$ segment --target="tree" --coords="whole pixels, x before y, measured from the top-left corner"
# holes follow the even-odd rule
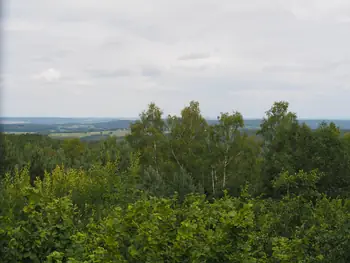
[[[151,103],[146,111],[142,112],[140,115],[140,119],[131,125],[131,130],[130,134],[126,136],[126,139],[134,150],[139,151],[140,155],[140,164],[144,167],[153,166],[157,173],[160,173],[161,166],[163,162],[166,157],[166,143],[165,132],[166,128],[165,123],[162,117],[163,112],[153,103]]]
[[[233,163],[238,159],[241,152],[242,137],[240,128],[244,127],[243,117],[240,113],[234,112],[233,114],[223,113],[218,118],[219,123],[213,126],[210,130],[210,137],[208,143],[208,149],[210,156],[211,175],[212,193],[214,196],[218,194],[221,195],[223,190],[227,188],[228,181],[235,171],[232,168]]]
[[[73,138],[75,139],[68,139],[64,141],[62,147],[64,151],[64,153],[69,162],[70,165],[81,164],[78,162],[81,158],[81,157],[85,150],[85,147],[83,143],[77,138]]]
[[[222,189],[226,189],[227,175],[227,170],[232,161],[236,158],[241,154],[240,150],[241,136],[240,128],[244,127],[244,123],[242,115],[237,112],[231,115],[228,113],[222,113],[220,117],[218,117],[220,123],[214,127],[214,131],[215,137],[214,141],[216,145],[217,149],[222,161],[223,176],[222,181]]]
[[[208,124],[201,114],[198,102],[191,101],[190,104],[181,111],[181,117],[169,116],[167,121],[169,132],[168,136],[171,159],[176,165],[180,171],[187,173],[193,177],[196,182],[202,185],[207,185],[206,174],[208,170],[205,165],[206,145],[206,137],[207,139],[209,129]]]
[[[288,111],[289,104],[286,102],[280,101],[282,102],[275,102],[269,111],[266,112],[266,116],[263,120],[260,126],[260,129],[257,134],[261,136],[263,140],[262,152],[264,160],[263,167],[264,184],[267,188],[266,192],[272,194],[273,190],[271,187],[271,181],[283,171],[287,171],[293,173],[295,172],[294,153],[296,151],[297,141],[297,134],[299,129],[299,125],[297,119],[296,114]]]
[[[312,148],[313,152],[311,160],[314,167],[320,169],[318,170],[326,174],[321,180],[319,185],[322,192],[325,192],[329,195],[334,197],[340,195],[346,194],[350,188],[350,162],[348,149],[346,143],[340,136],[340,129],[333,123],[326,124],[324,121],[313,134],[314,139]]]

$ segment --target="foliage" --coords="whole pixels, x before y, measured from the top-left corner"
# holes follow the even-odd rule
[[[323,123],[315,130],[298,122],[295,114],[288,111],[288,102],[276,102],[267,113],[256,136],[246,133],[242,115],[238,112],[222,113],[216,123],[209,124],[201,114],[198,102],[192,102],[183,109],[180,116],[169,116],[164,120],[161,109],[153,103],[140,116],[140,120],[132,123],[130,133],[123,142],[114,137],[98,142],[84,142],[76,139],[54,140],[49,137],[31,134],[23,135],[1,135],[0,220],[0,262],[68,262],[72,263],[99,262],[254,262],[268,263],[283,262],[350,262],[350,142],[348,133],[342,136],[336,125]]]

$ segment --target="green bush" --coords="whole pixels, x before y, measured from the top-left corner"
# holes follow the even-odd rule
[[[238,198],[228,196],[209,202],[204,195],[190,194],[180,201],[176,195],[172,198],[151,197],[136,191],[117,191],[123,186],[138,182],[131,177],[137,170],[137,163],[129,171],[129,175],[119,176],[115,174],[115,165],[111,164],[103,167],[96,167],[88,172],[71,169],[66,171],[58,167],[50,174],[46,174],[44,180],[37,180],[34,187],[29,184],[29,169],[18,170],[12,178],[8,174],[2,182],[1,189],[0,246],[0,262],[348,262],[350,255],[348,248],[350,244],[350,201],[338,199],[331,199],[323,195],[312,196],[301,194],[307,191],[302,187],[300,193],[286,196],[279,200],[253,198],[246,194]],[[310,174],[300,172],[292,181],[284,174],[275,185],[282,188],[287,183],[292,186],[290,190],[298,184],[313,189],[318,176],[314,172]]]

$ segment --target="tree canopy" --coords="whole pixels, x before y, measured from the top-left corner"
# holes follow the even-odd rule
[[[7,262],[250,262],[350,262],[350,136],[341,132],[333,123],[322,123],[316,130],[299,122],[295,113],[290,112],[288,102],[276,102],[266,113],[259,130],[253,133],[247,131],[242,114],[236,111],[220,113],[216,123],[208,123],[202,115],[198,102],[193,101],[181,111],[180,116],[165,116],[160,108],[153,102],[130,127],[130,132],[123,141],[112,137],[96,142],[84,142],[78,139],[55,140],[43,135],[29,134],[21,135],[1,134],[0,207],[0,262]]]

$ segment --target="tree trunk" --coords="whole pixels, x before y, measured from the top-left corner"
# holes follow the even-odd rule
[[[223,172],[223,186],[222,184],[223,191],[225,189],[226,185],[226,173],[227,163],[227,159],[225,156],[225,160]]]
[[[213,196],[215,196],[215,181],[214,174],[214,170],[213,167],[211,172],[212,182],[212,186]]]

